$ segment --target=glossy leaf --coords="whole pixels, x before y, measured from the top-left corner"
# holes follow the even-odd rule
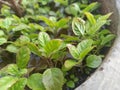
[[[19,70],[16,64],[10,64],[6,66],[0,70],[0,76],[12,75],[18,77],[19,77],[27,73],[27,69],[21,69]]]
[[[75,83],[71,80],[67,82],[67,86],[71,88],[74,88],[75,87]]]
[[[8,89],[10,90],[24,90],[25,86],[27,83],[27,79],[25,78],[21,78],[13,85],[11,85],[13,86]]]
[[[12,18],[8,18],[4,19],[4,21],[2,23],[4,28],[8,29],[9,27],[12,23]]]
[[[80,58],[79,57],[79,53],[77,49],[74,45],[68,44],[67,46],[71,55],[76,59]]]
[[[80,55],[79,54],[79,59],[83,59],[88,53],[89,52],[93,49],[92,44],[93,44],[93,40],[91,39],[86,39],[88,40],[84,40],[77,45],[77,48]]]
[[[99,7],[101,5],[97,2],[94,2],[90,4],[84,9],[83,8],[83,12],[91,12]]]
[[[83,19],[79,18],[74,18],[72,22],[72,29],[75,35],[80,36],[82,35],[82,37],[85,33],[85,21]]]
[[[50,40],[50,39],[49,35],[45,32],[40,32],[38,38],[40,46],[40,47],[44,47]]]
[[[0,40],[0,45],[1,45],[7,42],[7,39],[3,37],[1,37]]]
[[[45,90],[45,88],[42,81],[42,74],[36,73],[37,74],[33,74],[28,78],[27,85],[30,89],[35,90]]]
[[[8,90],[11,86],[17,82],[18,78],[10,76],[7,76],[0,78],[0,90]]]
[[[87,18],[91,24],[92,25],[93,25],[97,22],[96,21],[94,17],[91,13],[87,12],[85,12],[85,14]]]
[[[115,35],[111,34],[107,35],[106,37],[102,38],[101,44],[99,45],[104,45],[108,43],[115,38]]]
[[[28,25],[24,24],[20,24],[11,30],[16,31],[26,30],[30,28]]]
[[[65,26],[66,24],[67,26],[68,21],[69,23],[70,18],[64,18],[60,19],[57,23],[56,21],[56,26],[59,28],[61,28]]]
[[[32,43],[28,43],[28,47],[32,53],[37,54],[35,55],[41,56],[41,53],[39,49],[36,45]]]
[[[53,27],[55,26],[55,23],[48,18],[44,16],[39,16],[39,19],[44,21],[48,26]]]
[[[49,57],[53,54],[60,50],[60,49],[62,45],[62,40],[58,39],[54,39],[50,41],[44,46],[44,51],[46,55],[46,57]]]
[[[73,60],[66,60],[64,64],[64,71],[68,71],[69,70],[74,66],[78,64],[79,63]]]
[[[13,53],[17,53],[19,49],[20,48],[12,44],[11,44],[7,46],[6,50]]]
[[[5,34],[1,29],[0,32],[0,37],[5,35]]]
[[[100,56],[92,55],[91,55],[87,57],[86,64],[87,66],[93,68],[97,68],[102,62],[102,60]]]
[[[57,68],[50,68],[52,69],[47,69],[43,74],[43,83],[46,89],[47,90],[57,90],[55,89],[59,90],[62,90],[62,87],[64,83],[64,78],[63,74],[61,70]]]
[[[17,58],[16,62],[19,68],[26,68],[28,63],[30,59],[30,52],[29,48],[24,46],[25,47],[21,47],[17,53],[16,60]]]

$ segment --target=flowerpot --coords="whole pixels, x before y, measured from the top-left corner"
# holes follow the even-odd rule
[[[101,4],[102,6],[102,12],[104,13],[113,12],[113,15],[111,17],[112,23],[111,21],[111,26],[109,27],[111,31],[117,35],[115,40],[114,41],[113,45],[110,49],[104,60],[104,61],[101,66],[97,69],[95,73],[90,77],[81,85],[74,90],[120,90],[120,84],[119,86],[120,78],[120,0],[97,0],[103,4]]]

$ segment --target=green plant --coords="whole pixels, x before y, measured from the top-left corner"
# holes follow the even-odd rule
[[[86,68],[97,68],[101,64],[103,57],[101,53],[101,49],[111,46],[111,42],[116,36],[109,31],[103,27],[110,24],[110,20],[107,19],[110,17],[111,13],[104,15],[98,15],[95,11],[100,5],[100,4],[96,2],[90,3],[86,0],[82,0],[75,2],[75,0],[70,0],[72,1],[66,0],[35,0],[31,1],[27,0],[20,0],[16,1],[12,2],[6,1],[1,3],[5,4],[1,9],[0,30],[0,40],[1,50],[0,54],[2,59],[2,53],[7,52],[15,56],[15,58],[12,58],[14,62],[4,67],[0,71],[0,90],[24,90],[25,88],[29,88],[33,90],[57,90],[62,90],[64,84],[65,85],[71,88],[75,88],[75,83],[79,80],[74,73],[69,73],[74,69],[79,68],[82,72]],[[14,6],[9,6],[9,4],[14,5],[19,4],[16,10]],[[36,65],[31,66],[31,62],[37,62]],[[23,12],[18,12],[17,9],[23,10]],[[97,15],[92,14],[93,10]],[[52,7],[48,6],[52,4]],[[36,58],[38,59],[34,59],[33,56]],[[56,7],[58,9],[53,9]]]

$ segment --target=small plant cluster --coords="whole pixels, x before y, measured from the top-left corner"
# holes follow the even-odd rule
[[[1,59],[3,59],[1,53],[6,52],[15,56],[14,59],[15,63],[11,61],[11,63],[4,67],[0,71],[0,90],[23,90],[27,88],[34,90],[62,90],[64,84],[65,85],[71,88],[75,88],[75,84],[78,80],[74,73],[70,74],[69,73],[72,69],[77,67],[81,70],[86,67],[93,68],[97,68],[101,64],[103,56],[101,53],[101,49],[111,46],[111,40],[113,40],[115,36],[109,30],[105,28],[105,25],[109,25],[110,21],[108,18],[110,17],[111,13],[105,15],[101,15],[94,11],[101,5],[97,2],[89,2],[89,0],[31,0],[15,0],[17,1],[11,0],[15,3],[10,2],[7,0],[1,0],[0,3],[2,4],[0,17],[0,41]],[[36,65],[31,65],[30,62],[36,62]],[[18,6],[16,5],[19,4],[16,11],[14,5]],[[38,59],[32,59],[33,56]],[[66,78],[68,75],[70,78]],[[95,13],[96,14],[92,14],[92,12]],[[11,57],[9,60],[10,61]]]

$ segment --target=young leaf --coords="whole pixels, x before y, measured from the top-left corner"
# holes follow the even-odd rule
[[[91,24],[92,25],[93,25],[97,22],[96,21],[94,17],[91,13],[87,12],[85,12],[85,14],[87,18]]]
[[[18,78],[10,76],[7,76],[0,78],[0,90],[8,90],[11,86],[17,82]]]
[[[27,79],[25,78],[21,78],[13,85],[11,85],[13,86],[8,89],[10,90],[24,90],[24,88],[27,82]]]
[[[115,38],[115,35],[111,34],[107,35],[106,37],[102,38],[102,40],[100,44],[101,45],[105,45],[106,44]]]
[[[7,42],[7,39],[3,37],[1,37],[0,40],[0,45],[1,45]]]
[[[7,29],[9,28],[9,27],[12,23],[12,18],[8,18],[4,19],[4,21],[2,23],[3,27]]]
[[[66,60],[63,67],[64,69],[64,71],[68,71],[69,70],[74,66],[79,63],[73,60]]]
[[[108,13],[108,14],[100,16],[97,20],[97,21],[106,20],[110,17],[112,13]]]
[[[53,27],[55,26],[55,23],[46,17],[44,16],[40,16],[38,17],[41,21],[42,19],[48,26]]]
[[[99,7],[101,5],[97,2],[94,2],[90,4],[84,9],[83,8],[83,12],[91,12]]]
[[[69,23],[70,18],[64,18],[60,19],[57,23],[56,21],[56,26],[59,28],[61,28],[65,26],[66,24],[67,26],[68,21]]]
[[[0,32],[0,37],[5,35],[5,34],[1,29]]]
[[[28,87],[33,90],[45,90],[45,88],[42,81],[42,74],[38,73],[34,74],[33,74],[28,78],[27,85]]]
[[[89,52],[93,49],[92,44],[93,44],[93,40],[91,39],[86,39],[88,40],[84,40],[77,45],[77,49],[79,53],[79,60],[82,60],[88,53]]]
[[[63,74],[61,70],[57,68],[50,68],[52,69],[47,69],[43,74],[43,83],[46,89],[47,90],[57,90],[55,89],[59,90],[62,90],[62,87],[64,83],[64,78]]]
[[[85,21],[83,19],[76,17],[75,17],[72,22],[72,29],[75,35],[80,36],[82,35],[82,37],[85,33]]]
[[[38,47],[34,44],[32,43],[28,43],[28,47],[32,53],[37,54],[35,55],[41,56],[41,52],[40,52]]]
[[[71,55],[76,59],[80,58],[79,57],[79,53],[77,49],[74,45],[68,44],[67,46]]]
[[[44,51],[46,55],[46,57],[49,57],[53,54],[60,50],[60,49],[62,45],[62,40],[58,39],[54,39],[50,41],[44,46]]]
[[[87,33],[90,35],[94,35],[98,30],[100,30],[101,27],[105,24],[106,24],[107,21],[106,20],[102,20],[98,22],[97,20],[96,24],[92,25],[88,31]]]
[[[11,30],[16,31],[27,30],[31,28],[27,25],[22,23],[23,24],[20,24]]]
[[[71,88],[74,88],[75,87],[75,83],[71,80],[67,82],[67,86]]]
[[[44,47],[50,40],[50,39],[49,35],[45,32],[40,32],[38,38],[40,46],[40,47]]]
[[[19,77],[27,73],[27,69],[21,69],[19,70],[16,64],[10,64],[0,70],[0,76],[12,75],[18,77]]]
[[[11,44],[7,46],[6,50],[13,53],[17,53],[19,49],[20,48],[14,45],[15,44]]]
[[[27,65],[30,59],[30,52],[29,48],[24,46],[25,47],[21,47],[17,53],[16,58],[17,59],[16,62],[19,68],[26,68]]]
[[[87,66],[93,68],[97,68],[102,62],[102,60],[100,56],[92,55],[91,55],[87,57],[86,64]]]

